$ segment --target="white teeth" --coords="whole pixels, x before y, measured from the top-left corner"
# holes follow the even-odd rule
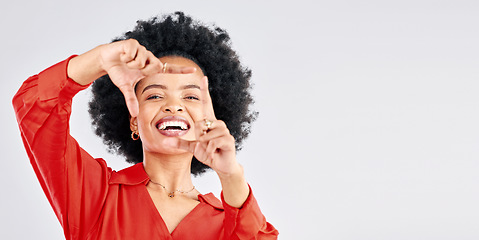
[[[187,124],[181,121],[168,121],[161,123],[158,128],[161,130],[165,130],[168,127],[178,127],[182,129],[180,130],[187,130]]]

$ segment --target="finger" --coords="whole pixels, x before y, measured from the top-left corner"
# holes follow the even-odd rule
[[[200,88],[202,101],[203,109],[203,115],[205,119],[212,120],[216,120],[215,116],[212,102],[208,87],[208,79],[206,76],[202,78]]]
[[[143,75],[147,76],[158,73],[162,71],[162,64],[160,60],[150,52],[147,53],[148,57],[146,61],[147,64],[146,65],[141,71]]]
[[[124,86],[126,87],[121,87],[120,89],[124,96],[126,104],[131,116],[135,118],[138,114],[139,110],[139,106],[137,98],[135,93],[132,87],[130,86]]]
[[[196,138],[197,139],[206,133],[210,130],[213,129],[214,121],[208,120],[206,118],[202,119],[201,118],[194,120],[194,122],[195,126],[194,127],[195,130]],[[207,124],[207,121],[210,122],[208,126]]]
[[[202,124],[199,122],[195,122],[195,138],[196,140],[200,139],[200,137],[206,133],[206,129],[202,129],[205,128],[204,123]]]
[[[206,157],[207,161],[212,161],[214,157],[215,154],[219,152],[225,144],[225,143],[224,139],[220,138],[216,138],[208,142],[208,145],[205,152],[206,152]]]
[[[200,142],[206,142],[214,139],[219,138],[230,136],[229,130],[221,128],[222,129],[218,128],[209,131],[205,134],[201,136],[200,137],[198,140]],[[233,142],[234,144],[234,141]]]
[[[205,152],[206,152],[206,159],[213,159],[214,155],[217,151],[218,146],[217,145],[219,140],[217,139],[216,139],[208,142],[208,145]]]
[[[224,122],[219,120],[213,121],[212,122],[209,128],[205,125],[205,120],[203,120],[195,123],[195,129],[198,129],[198,131],[204,134],[200,134],[199,138],[196,139],[200,140],[203,136],[212,134],[210,135],[213,137],[221,135],[229,134],[229,131]]]
[[[220,150],[226,151],[230,151],[235,150],[234,139],[234,137],[230,135],[224,135],[224,136],[210,140],[208,142],[208,146],[206,150],[208,156],[211,157]]]
[[[197,139],[205,133],[212,129],[213,129],[214,121],[206,120],[206,118],[202,120],[199,120],[195,121],[195,130],[198,131],[196,132],[201,134],[197,135]],[[206,121],[210,121],[211,122],[208,128]]]
[[[200,161],[205,164],[207,164],[207,162],[206,162],[208,159],[207,153],[206,151],[208,143],[198,143],[195,149],[195,151],[194,156]]]
[[[190,141],[178,138],[165,138],[163,142],[165,145],[176,149],[180,149],[188,152],[195,153],[195,149],[198,143],[197,141]]]
[[[195,121],[195,134],[197,141],[202,136],[209,132],[210,130],[214,128],[213,125],[214,125],[214,121],[212,121],[204,119],[205,120],[199,120]],[[209,128],[207,124],[206,125],[206,121],[210,121],[211,122],[209,126]]]
[[[134,69],[143,69],[147,64],[148,55],[149,51],[143,46],[139,45],[138,47],[137,45],[137,49],[135,57],[130,61],[126,63],[127,67]]]
[[[176,74],[190,74],[196,72],[196,68],[194,67],[188,67],[174,64],[166,63],[162,63],[161,68],[161,73]],[[166,68],[165,66],[164,64],[166,64]]]
[[[121,42],[122,46],[122,52],[120,55],[120,59],[122,62],[127,63],[133,60],[134,60],[137,55],[139,46],[141,46],[136,39],[129,39]]]

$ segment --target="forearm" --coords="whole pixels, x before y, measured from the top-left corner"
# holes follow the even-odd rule
[[[222,187],[224,200],[229,205],[233,207],[240,208],[244,203],[247,199],[250,193],[250,191],[244,175],[244,170],[242,166],[238,164],[238,170],[234,173],[223,176],[219,175]]]
[[[101,45],[85,53],[75,57],[71,59],[68,65],[67,70],[68,77],[81,85],[87,85],[94,81],[100,77],[106,74],[106,71],[102,68],[100,58],[100,49],[105,45]]]
[[[261,212],[258,204],[245,179],[243,172],[243,168],[240,165],[241,174],[230,174],[228,177],[220,176],[221,181],[223,188],[223,204],[225,211],[225,235],[223,239],[277,239],[278,231],[269,223]]]

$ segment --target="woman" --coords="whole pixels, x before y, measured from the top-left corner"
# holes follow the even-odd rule
[[[43,189],[63,227],[67,239],[276,239],[278,231],[265,220],[245,179],[241,165],[236,160],[236,151],[249,132],[248,127],[256,115],[248,109],[252,99],[249,93],[250,71],[242,67],[234,51],[230,48],[228,35],[221,28],[211,29],[193,21],[190,17],[179,12],[164,18],[154,18],[148,21],[139,21],[137,27],[112,43],[99,46],[79,56],[73,56],[28,79],[14,97],[13,102],[25,147]],[[95,159],[85,152],[69,134],[68,122],[71,111],[71,99],[79,91],[92,84],[93,99],[90,103],[90,112],[97,133],[111,149],[125,156],[128,162],[135,163],[132,167],[116,172],[107,167],[104,159]],[[221,201],[211,194],[200,194],[192,184],[191,175],[203,173],[209,167],[217,173],[222,185]]]

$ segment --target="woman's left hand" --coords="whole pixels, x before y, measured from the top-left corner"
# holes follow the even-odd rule
[[[203,107],[203,119],[195,122],[196,141],[190,141],[177,138],[170,138],[168,144],[173,147],[185,150],[193,153],[198,160],[212,168],[219,176],[222,186],[224,199],[226,203],[233,207],[240,208],[249,196],[249,188],[244,176],[243,168],[236,160],[235,138],[230,133],[225,123],[221,120],[217,120],[215,116],[211,99],[208,88],[208,81],[205,76],[201,81],[201,99]]]
[[[195,122],[195,129],[196,141],[190,141],[177,138],[167,143],[174,147],[188,151],[193,153],[198,160],[212,168],[220,177],[226,177],[237,174],[243,174],[242,168],[236,160],[236,156],[235,139],[230,133],[226,125],[223,121],[216,119],[211,98],[209,93],[207,77],[203,77],[201,81],[201,99],[203,107],[203,119]]]

